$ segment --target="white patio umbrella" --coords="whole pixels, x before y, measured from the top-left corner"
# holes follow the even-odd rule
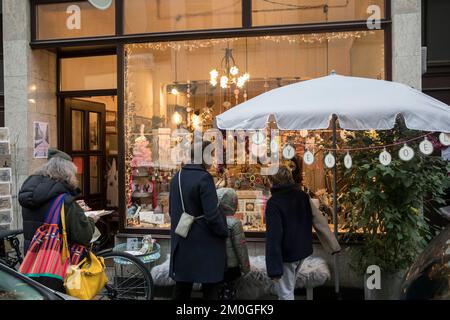
[[[333,149],[336,149],[336,120],[338,119],[340,128],[347,130],[385,130],[392,129],[395,125],[397,115],[401,115],[405,120],[406,125],[409,129],[426,131],[450,133],[450,107],[443,103],[421,92],[403,84],[387,81],[364,78],[339,76],[334,71],[331,75],[282,87],[269,91],[243,103],[221,114],[216,117],[216,126],[223,130],[258,130],[265,129],[269,120],[274,119],[280,130],[311,130],[326,129],[333,125]],[[334,170],[333,192],[334,198],[334,212],[333,216],[335,231],[337,235],[337,202],[336,169],[335,165]],[[335,279],[336,293],[339,293],[339,281],[337,256],[335,258]]]

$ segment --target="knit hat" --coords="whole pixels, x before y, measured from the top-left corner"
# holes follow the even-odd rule
[[[234,215],[237,210],[238,204],[238,198],[237,194],[235,190],[231,188],[221,188],[217,190],[218,199],[219,201],[219,207],[225,215],[229,216]]]
[[[72,158],[66,153],[57,149],[49,148],[48,153],[48,160],[52,159],[53,158],[58,157],[68,161],[72,161]]]

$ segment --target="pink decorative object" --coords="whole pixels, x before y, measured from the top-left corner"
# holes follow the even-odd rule
[[[131,163],[131,167],[148,167],[152,166],[152,155],[151,151],[149,147],[149,142],[144,134],[145,125],[141,125],[140,130],[140,135],[135,141],[133,147],[133,157]]]

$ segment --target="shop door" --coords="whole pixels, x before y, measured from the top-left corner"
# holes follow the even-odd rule
[[[83,198],[88,205],[94,209],[101,209],[105,208],[105,135],[105,122],[106,108],[105,104],[81,99],[67,98],[63,100],[64,112],[63,128],[64,134],[64,151],[72,157],[74,163],[77,167],[77,174]]]

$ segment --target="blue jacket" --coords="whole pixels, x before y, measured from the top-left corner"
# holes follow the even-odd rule
[[[267,204],[265,213],[266,225],[266,264],[268,276],[272,278],[281,277],[283,274],[283,263],[299,261],[309,256],[313,253],[312,238],[312,211],[308,195],[302,191],[297,185],[282,185],[273,187],[271,191],[272,195]]]
[[[186,212],[196,217],[204,215],[206,217],[196,220],[193,224],[187,238],[183,238],[174,233],[183,210],[181,203],[178,181],[179,172],[174,176],[171,183],[169,200],[170,204],[171,228],[171,242],[170,275],[175,281],[182,282],[205,283],[217,283],[222,281],[226,267],[226,240],[228,233],[225,215],[218,208],[218,200],[215,186],[212,176],[200,165],[190,164],[184,166],[182,170],[181,183]]]

